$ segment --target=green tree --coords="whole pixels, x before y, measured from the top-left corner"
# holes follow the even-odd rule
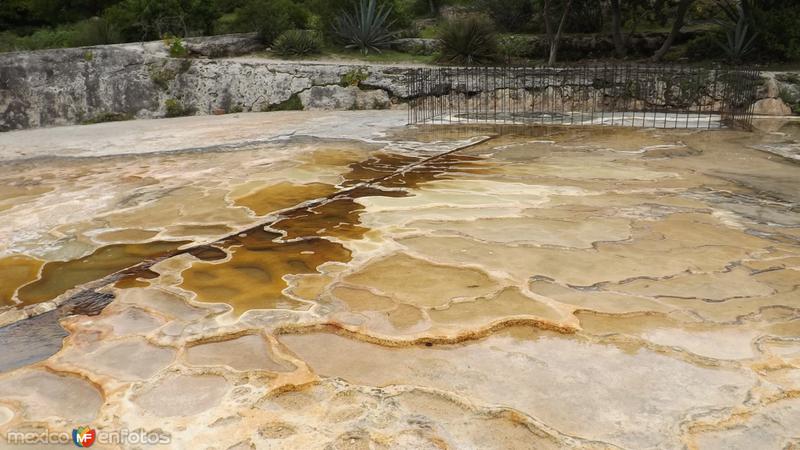
[[[107,19],[122,35],[124,39],[129,41],[158,39],[167,34],[182,36],[209,34],[213,31],[213,24],[216,17],[216,9],[214,0],[124,0],[106,10],[105,15]]]
[[[270,44],[285,31],[292,29],[305,29],[308,19],[308,11],[290,0],[248,0],[242,7],[236,10],[236,18],[235,28],[241,32],[258,32],[259,36],[265,43]]]
[[[694,0],[680,0],[675,11],[675,17],[670,32],[662,45],[655,53],[652,58],[653,61],[660,61],[669,50],[683,27],[688,10]]]
[[[563,34],[573,1],[574,0],[544,0],[542,15],[544,21],[546,34],[549,47],[548,65],[554,65],[557,60],[557,54],[559,49],[561,37]],[[560,15],[560,20],[558,21],[557,28],[553,28],[552,18],[554,6],[554,1],[556,1],[561,8]]]
[[[754,30],[758,35],[756,41],[757,53],[762,60],[771,61],[800,61],[800,2],[792,0],[750,0],[749,4]]]

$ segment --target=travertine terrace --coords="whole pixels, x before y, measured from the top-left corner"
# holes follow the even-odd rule
[[[511,128],[402,127],[403,112],[299,112],[132,122],[75,129],[14,132],[0,136],[0,319],[15,332],[2,334],[15,351],[0,358],[0,436],[15,430],[67,431],[88,424],[100,431],[142,430],[170,441],[159,448],[214,449],[285,448],[596,448],[785,449],[800,446],[800,124],[767,122],[756,132],[574,128]],[[88,289],[113,300],[97,315],[63,315],[64,335],[47,333],[52,345],[43,350],[12,343],[37,330],[35,319]],[[99,444],[99,448],[143,448],[139,444]]]

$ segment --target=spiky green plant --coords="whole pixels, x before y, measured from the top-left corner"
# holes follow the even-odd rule
[[[273,44],[272,50],[280,55],[289,56],[301,56],[319,53],[321,46],[320,40],[316,32],[309,30],[288,30],[277,37]]]
[[[749,54],[753,51],[755,39],[757,38],[758,32],[752,33],[749,31],[751,20],[748,18],[742,3],[735,5],[731,5],[727,8],[722,8],[727,17],[726,21],[719,22],[723,29],[725,30],[726,40],[717,44],[724,50],[729,60],[734,63],[739,64]]]
[[[448,64],[465,64],[469,65],[490,63],[496,60],[498,55],[498,42],[494,24],[487,18],[480,16],[469,16],[465,18],[448,21],[442,26],[439,36],[442,46],[440,62]]]
[[[727,41],[721,46],[728,56],[734,63],[740,63],[744,57],[751,53],[754,47],[754,42],[758,33],[748,33],[749,27],[744,18],[740,17],[736,24],[729,27],[726,31]]]
[[[333,31],[345,44],[346,48],[356,48],[366,55],[371,49],[379,53],[381,48],[386,48],[394,40],[395,34],[389,30],[395,22],[388,19],[392,11],[392,6],[378,5],[377,0],[360,0],[352,13],[342,12],[333,23]]]

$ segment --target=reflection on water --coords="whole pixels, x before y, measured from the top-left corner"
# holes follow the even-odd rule
[[[164,241],[156,241],[143,244],[118,244],[102,247],[86,257],[64,262],[59,261],[47,263],[43,268],[40,277],[36,282],[23,286],[18,293],[18,297],[22,305],[28,305],[52,299],[68,290],[85,283],[102,278],[125,268],[133,266],[145,260],[162,257],[172,252],[189,241],[168,242]]]

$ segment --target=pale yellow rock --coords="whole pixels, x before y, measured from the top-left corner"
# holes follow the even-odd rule
[[[779,98],[767,98],[756,101],[752,108],[753,114],[759,115],[776,116],[784,116],[793,114],[791,108],[787,105]]]
[[[94,292],[115,297],[97,316],[77,308],[59,322],[68,336],[47,315],[0,330],[15,350],[2,358],[23,367],[0,372],[0,447],[6,431],[37,426],[69,434],[74,426],[91,425],[99,430],[143,430],[171,440],[163,448],[451,448],[455,449],[790,448],[796,441],[800,371],[800,323],[797,319],[800,228],[798,166],[789,160],[800,136],[795,123],[765,126],[761,132],[527,127],[446,155],[439,155],[499,132],[494,127],[416,127],[387,130],[379,124],[404,123],[404,113],[324,115],[281,113],[222,118],[227,128],[198,117],[173,122],[107,124],[65,132],[59,128],[0,138],[0,260],[0,293],[8,299],[49,265],[47,288],[74,284],[79,292],[104,271],[82,259],[111,244],[117,249],[147,249],[157,240],[184,253],[149,262],[147,253],[118,253],[143,266]],[[7,303],[0,312],[4,323],[56,308],[59,302],[46,298],[23,311]],[[322,131],[369,140],[320,139]],[[227,147],[157,153],[218,143]],[[35,164],[16,160],[21,153],[40,157]]]

